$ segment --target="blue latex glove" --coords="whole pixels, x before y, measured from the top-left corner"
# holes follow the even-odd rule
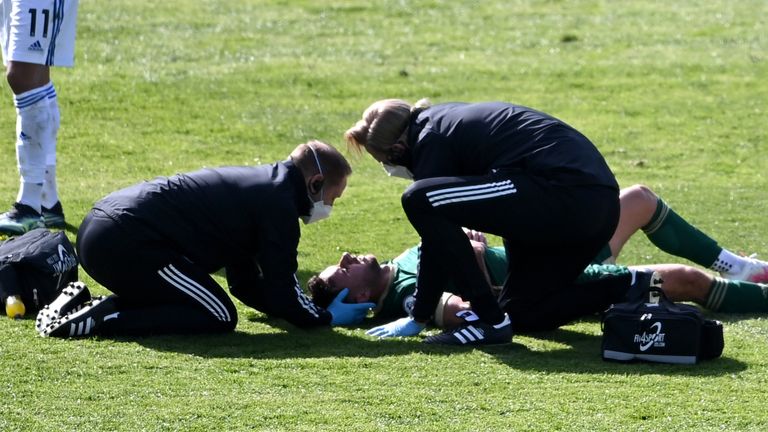
[[[389,323],[367,330],[366,334],[380,338],[413,336],[419,334],[427,325],[418,322],[409,317],[405,317]]]
[[[343,301],[349,293],[348,288],[343,288],[331,303],[327,309],[332,315],[331,325],[336,326],[355,324],[362,322],[366,316],[368,311],[376,306],[375,303],[344,303]]]

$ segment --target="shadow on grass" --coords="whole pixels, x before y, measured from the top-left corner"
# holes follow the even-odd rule
[[[735,359],[724,357],[701,362],[695,365],[676,365],[636,362],[632,363],[607,362],[601,359],[601,336],[583,333],[566,329],[559,329],[554,331],[528,334],[524,336],[557,343],[564,346],[563,348],[544,350],[535,350],[519,343],[513,343],[511,348],[487,346],[480,349],[513,369],[541,372],[572,373],[586,373],[590,374],[601,373],[629,375],[657,374],[675,376],[719,376],[736,373],[746,369],[748,365]]]
[[[673,376],[718,376],[737,373],[748,368],[745,363],[729,358],[720,358],[702,362],[696,365],[674,365],[643,363],[624,364],[602,361],[600,354],[601,337],[567,329],[530,334],[508,345],[470,348],[424,345],[419,337],[378,340],[357,334],[350,334],[328,328],[308,330],[299,329],[279,320],[266,319],[250,319],[264,322],[282,331],[275,333],[248,333],[239,331],[221,335],[175,336],[157,336],[130,340],[148,348],[160,351],[176,352],[208,358],[243,358],[266,359],[321,358],[375,358],[408,355],[416,353],[447,356],[478,351],[493,357],[510,368],[540,372],[587,374],[603,373],[625,375],[659,374]],[[544,342],[554,342],[563,348],[538,350],[523,343],[530,338]]]
[[[422,345],[414,339],[404,339],[380,341],[356,335],[349,335],[326,328],[306,330],[292,327],[286,324],[283,332],[273,333],[250,333],[238,331],[219,335],[213,334],[189,336],[156,336],[141,338],[121,338],[120,340],[131,341],[154,350],[176,352],[210,358],[239,358],[272,359],[343,357],[369,357],[373,358],[396,355],[404,355],[421,351]]]
[[[63,230],[75,237],[77,237],[78,232],[79,230],[79,226],[80,222],[78,220],[77,225],[74,225],[68,221],[66,221]]]

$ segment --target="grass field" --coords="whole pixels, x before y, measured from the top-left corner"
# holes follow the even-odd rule
[[[191,1],[80,0],[76,68],[53,71],[63,116],[59,148],[60,190],[74,241],[78,224],[95,200],[114,190],[144,179],[215,165],[268,163],[285,158],[295,145],[315,137],[343,147],[341,135],[371,102],[384,97],[431,98],[433,102],[503,100],[528,105],[562,118],[589,136],[605,155],[622,186],[647,183],[677,211],[732,250],[768,255],[767,194],[768,3],[761,0],[630,1],[626,0],[386,1],[207,0]],[[762,315],[717,315],[725,324],[726,346],[722,358],[695,366],[617,365],[600,360],[600,322],[590,318],[553,332],[515,337],[513,346],[468,350],[425,346],[416,338],[380,342],[363,335],[369,326],[303,331],[238,305],[241,320],[235,333],[224,336],[170,337],[111,340],[50,340],[37,337],[31,320],[0,320],[0,430],[191,430],[415,430],[768,431],[768,320]],[[370,252],[387,259],[419,241],[398,205],[406,181],[389,179],[370,158],[350,156],[355,172],[331,219],[304,228],[299,255],[302,281],[337,259],[341,251]],[[14,112],[9,88],[3,81],[0,102],[0,160],[0,206],[12,204],[18,187],[14,148]],[[620,261],[628,264],[684,261],[660,252],[641,236],[629,243]],[[106,293],[83,273],[81,278],[98,293]]]

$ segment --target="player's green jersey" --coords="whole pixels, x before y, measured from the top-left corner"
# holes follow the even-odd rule
[[[414,299],[413,294],[415,290],[417,278],[418,258],[418,246],[407,250],[391,261],[384,263],[386,265],[392,265],[394,269],[394,278],[388,289],[382,297],[376,310],[376,316],[384,318],[397,318],[408,315],[413,306]]]
[[[407,250],[391,261],[385,263],[394,267],[394,279],[380,301],[376,313],[377,317],[388,318],[395,318],[407,315],[412,308],[414,299],[413,295],[416,287],[418,260],[418,246]],[[503,247],[488,247],[485,252],[485,263],[493,285],[502,285],[506,277],[507,269],[506,255]],[[442,291],[455,292],[454,287],[450,284]]]
[[[380,300],[376,312],[376,317],[387,318],[398,318],[408,315],[413,306],[417,276],[418,260],[418,246],[407,250],[392,260],[383,264],[392,265],[394,269],[394,276],[391,284]],[[506,278],[507,272],[507,261],[504,247],[487,247],[485,253],[485,263],[492,285],[501,286]],[[601,253],[595,260],[596,264],[589,265],[576,281],[583,282],[599,279],[607,274],[618,275],[630,273],[627,267],[607,264],[598,264],[605,260],[605,253]],[[449,285],[442,291],[455,292],[453,286]],[[610,252],[606,253],[610,256]]]

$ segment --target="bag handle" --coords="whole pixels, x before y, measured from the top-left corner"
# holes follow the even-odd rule
[[[648,289],[647,298],[638,300],[633,310],[637,311],[646,304],[651,303],[657,303],[659,308],[667,310],[674,313],[683,313],[683,310],[674,302],[669,299],[660,287],[650,286]],[[651,296],[656,296],[655,299]]]
[[[636,312],[645,305],[650,304],[658,304],[660,308],[665,308],[674,312],[679,312],[679,309],[674,302],[668,299],[664,291],[660,287],[654,286],[649,286],[643,294],[637,297],[630,304],[634,304],[632,310]]]

